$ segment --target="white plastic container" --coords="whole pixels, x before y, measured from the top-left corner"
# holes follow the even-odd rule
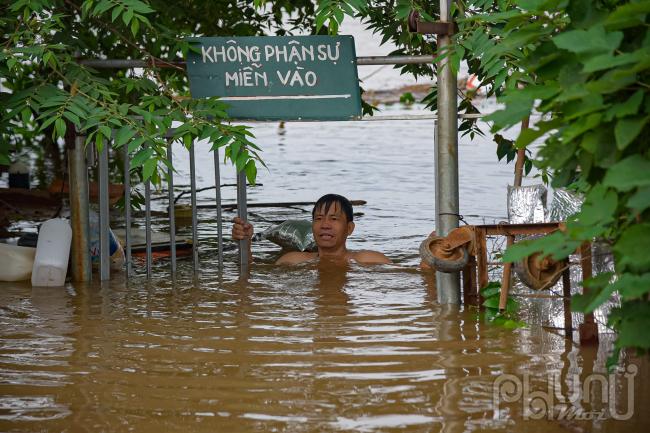
[[[39,233],[31,280],[33,286],[63,286],[65,281],[67,270],[71,243],[72,231],[68,221],[64,219],[55,218],[42,223]]]
[[[36,248],[25,247],[0,243],[0,281],[8,281],[8,282],[29,280],[31,277]]]

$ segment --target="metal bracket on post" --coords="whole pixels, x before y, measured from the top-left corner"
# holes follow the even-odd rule
[[[241,170],[237,175],[237,201],[238,215],[240,219],[245,222],[247,221],[247,183],[245,171]],[[239,251],[240,270],[243,275],[248,270],[249,264],[250,239],[244,239],[239,242]]]
[[[450,22],[446,20],[433,22],[423,21],[420,20],[420,15],[418,11],[411,11],[407,19],[408,28],[410,32],[423,34],[452,35],[458,31],[458,27],[456,23]]]

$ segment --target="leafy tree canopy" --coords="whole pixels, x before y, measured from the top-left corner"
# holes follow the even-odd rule
[[[252,131],[242,126],[234,126],[227,123],[224,104],[215,99],[191,100],[183,66],[161,67],[184,59],[188,46],[183,38],[190,36],[285,34],[297,31],[310,33],[314,20],[314,4],[307,0],[266,2],[262,1],[210,0],[206,1],[76,0],[19,0],[2,4],[0,18],[3,40],[0,56],[0,72],[2,117],[0,121],[0,164],[9,164],[11,153],[56,146],[72,128],[87,136],[87,141],[101,147],[114,135],[113,147],[127,146],[134,155],[132,166],[147,179],[159,180],[157,166],[165,161],[166,139],[173,122],[181,123],[171,138],[183,140],[188,147],[196,139],[210,139],[214,147],[222,147],[239,170],[245,169],[250,181],[255,179],[259,148],[250,141]],[[79,64],[81,59],[134,59],[150,61],[154,67],[138,71],[130,69],[95,69]]]

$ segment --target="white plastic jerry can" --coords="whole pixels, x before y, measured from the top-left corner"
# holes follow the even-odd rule
[[[65,282],[71,243],[72,231],[67,219],[55,218],[42,223],[39,233],[33,267],[31,281],[33,286],[63,286]]]

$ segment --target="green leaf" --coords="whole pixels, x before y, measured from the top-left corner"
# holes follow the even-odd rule
[[[553,38],[554,44],[559,48],[578,54],[600,52],[611,52],[619,46],[623,38],[623,32],[606,32],[602,25],[598,25],[586,30],[572,30],[561,33]]]
[[[501,287],[501,283],[497,281],[493,281],[488,283],[485,287],[481,289],[480,294],[485,298],[489,298],[494,296],[498,296],[500,293]]]
[[[650,329],[650,303],[646,301],[638,300],[624,303],[618,308],[613,309],[610,313],[609,320],[610,324],[613,324],[618,333],[617,347],[640,347],[645,349],[650,348],[650,332],[647,331]]]
[[[124,10],[124,6],[122,5],[118,5],[120,6],[115,7],[112,12],[111,17],[112,22],[114,22],[123,11]]]
[[[55,124],[55,128],[56,132],[59,137],[64,138],[65,136],[66,130],[67,128],[65,120],[60,117],[56,119]]]
[[[650,185],[650,161],[637,154],[626,158],[618,162],[608,169],[603,181],[603,185],[614,188],[620,191],[626,192],[636,187],[644,187]]]
[[[524,118],[529,115],[532,109],[534,101],[532,100],[520,100],[507,103],[505,110],[499,110],[492,113],[485,117],[484,120],[494,122],[493,131],[509,127],[519,123]]]
[[[638,53],[624,53],[615,57],[610,53],[608,53],[592,57],[585,62],[583,67],[583,71],[589,73],[611,68],[636,62],[640,59],[643,53],[640,49]]]
[[[496,295],[485,300],[482,305],[490,309],[497,310],[499,309],[500,299]],[[511,313],[517,312],[518,307],[518,303],[512,298],[508,298],[506,304],[505,311]]]
[[[64,111],[63,116],[75,125],[75,126],[80,127],[80,120],[78,116],[70,111]]]
[[[617,267],[634,272],[646,272],[650,271],[650,254],[648,254],[648,245],[650,245],[650,223],[642,223],[629,226],[622,234],[616,243],[613,248],[617,262]]]
[[[609,283],[613,275],[611,272],[606,272],[584,281],[585,290],[583,294],[578,294],[573,296],[571,302],[572,311],[576,311],[586,313],[592,312],[601,305],[610,299],[611,296],[616,289]]]
[[[137,36],[140,26],[140,21],[137,19],[133,19],[131,22],[131,31],[134,36]]]
[[[645,187],[641,188],[628,199],[627,203],[627,207],[636,211],[640,213],[649,208],[650,208],[650,185]]]
[[[157,167],[157,159],[151,158],[144,161],[143,168],[143,180],[145,181],[149,179],[150,179]]]
[[[645,14],[650,13],[650,4],[646,1],[635,2],[625,3],[621,5],[614,11],[608,15],[604,23],[608,29],[621,29],[645,24],[644,23]]]
[[[613,289],[619,292],[619,293],[624,300],[637,299],[642,297],[650,291],[650,273],[638,275],[626,273],[620,276],[612,285]]]
[[[556,128],[563,124],[562,120],[558,118],[548,121],[541,121],[536,124],[537,129],[534,128],[522,129],[514,145],[519,149],[525,148],[532,142],[551,130]]]
[[[579,213],[576,216],[576,221],[585,226],[606,225],[614,221],[614,217],[618,204],[618,196],[616,192],[607,188],[606,186],[599,184],[594,187],[587,195]]]
[[[534,240],[528,240],[520,241],[507,248],[502,258],[503,262],[514,262],[523,259],[536,252],[543,252],[544,255],[550,255],[557,260],[565,258],[570,254],[574,252],[581,243],[581,241],[567,238],[562,232],[557,231],[550,234]]]
[[[644,94],[643,90],[638,90],[629,98],[623,103],[619,103],[615,104],[605,112],[605,120],[608,121],[612,120],[614,118],[619,118],[627,116],[636,114],[639,112],[639,108],[643,100]]]
[[[248,180],[250,184],[255,185],[256,181],[257,171],[256,165],[254,160],[250,159],[246,164],[245,168],[246,176]]]
[[[642,131],[649,118],[646,116],[638,116],[631,118],[628,117],[618,120],[614,131],[616,139],[617,147],[620,150],[624,150]]]
[[[145,161],[150,160],[152,156],[154,151],[150,148],[148,147],[143,149],[142,149],[132,158],[131,163],[131,169],[137,168],[138,167],[144,163]]]
[[[127,11],[122,15],[122,19],[124,23],[124,24],[128,26],[132,19],[134,14],[134,10],[132,9],[127,9]]]
[[[114,146],[119,147],[123,145],[129,141],[136,133],[129,125],[125,125],[117,131],[115,138]]]
[[[108,140],[110,140],[112,135],[112,133],[111,128],[105,125],[101,125],[98,127],[99,133],[100,133]]]

